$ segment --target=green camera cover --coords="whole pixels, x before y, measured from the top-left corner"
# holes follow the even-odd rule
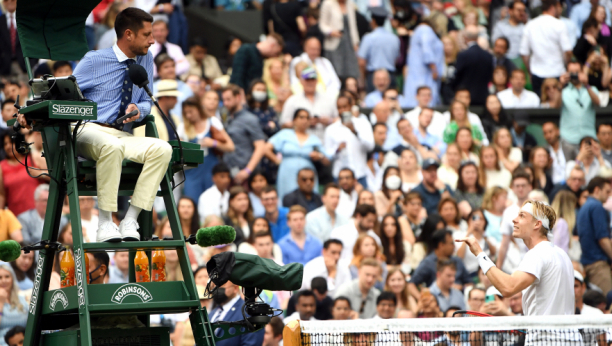
[[[222,286],[228,280],[237,285],[244,287],[251,287],[274,291],[292,291],[300,289],[302,285],[303,275],[303,265],[299,263],[293,263],[282,266],[276,264],[273,260],[264,258],[254,255],[230,252],[226,252],[213,256],[207,264],[207,268],[210,277],[217,287]]]

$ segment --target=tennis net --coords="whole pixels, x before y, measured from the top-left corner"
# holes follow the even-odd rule
[[[284,346],[443,346],[511,346],[534,345],[571,346],[610,345],[612,341],[612,315],[585,316],[579,315],[568,316],[548,316],[480,317],[428,318],[402,319],[378,319],[335,321],[296,321],[287,325],[283,334]]]

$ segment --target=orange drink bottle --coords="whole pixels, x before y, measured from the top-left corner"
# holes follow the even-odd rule
[[[89,259],[87,253],[84,252],[84,256],[85,260],[86,271],[85,275],[87,284],[90,284],[89,265]]]
[[[60,261],[61,288],[69,287],[75,285],[75,265],[74,258],[70,249],[66,249]]]
[[[166,258],[165,254],[163,250],[154,250],[152,255],[151,282],[166,282],[166,269],[165,271]]]
[[[134,260],[135,270],[136,282],[150,282],[149,263],[148,258],[145,252],[141,250],[138,250]]]

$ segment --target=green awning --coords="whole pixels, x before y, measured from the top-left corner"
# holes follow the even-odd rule
[[[57,60],[80,60],[88,50],[85,32],[85,21],[92,10],[96,7],[100,0],[19,0],[16,13],[17,28],[24,57]]]

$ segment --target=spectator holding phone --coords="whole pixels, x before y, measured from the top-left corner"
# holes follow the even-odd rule
[[[580,140],[580,149],[576,160],[568,161],[566,167],[566,176],[569,176],[572,170],[576,167],[581,168],[585,173],[585,184],[589,184],[590,180],[599,175],[606,176],[612,171],[612,165],[604,159],[601,152],[601,148],[598,142],[594,137],[587,136]]]
[[[560,80],[562,84],[567,84],[562,92],[562,105],[560,117],[560,132],[561,140],[571,145],[574,149],[578,150],[581,139],[587,136],[594,138],[596,137],[595,126],[595,106],[599,106],[600,102],[597,89],[589,85],[587,75],[582,72],[582,65],[576,61],[571,61],[567,67],[567,73],[561,75]],[[586,89],[586,92],[582,91]]]

